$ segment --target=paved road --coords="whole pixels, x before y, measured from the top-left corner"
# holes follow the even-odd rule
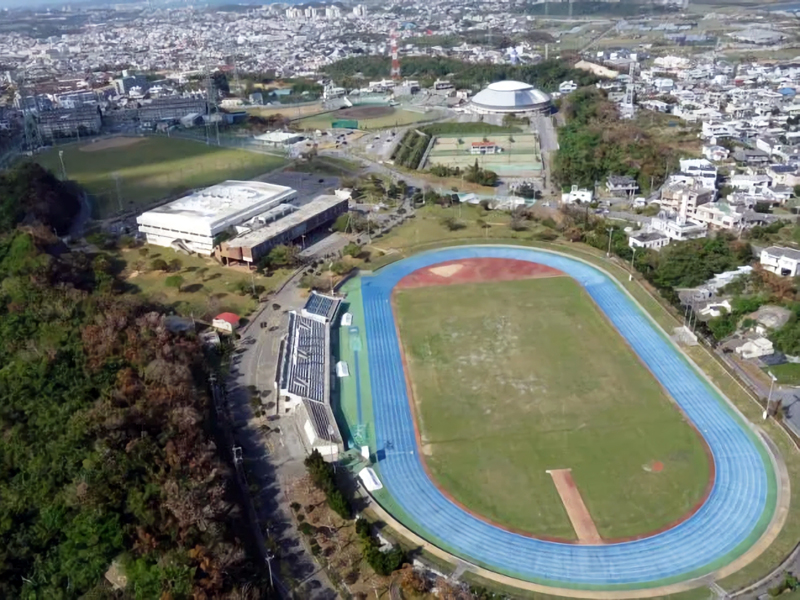
[[[296,430],[293,416],[282,414],[272,421],[256,417],[250,403],[251,392],[248,387],[253,385],[267,405],[267,413],[275,416],[278,410],[278,399],[273,386],[281,338],[286,330],[288,319],[285,311],[302,306],[301,292],[297,287],[298,274],[272,298],[242,331],[238,349],[234,355],[231,374],[227,382],[228,398],[235,423],[235,436],[242,449],[251,485],[256,485],[260,491],[260,517],[263,524],[269,524],[265,535],[274,539],[280,547],[280,561],[273,562],[274,570],[286,580],[286,574],[303,586],[297,597],[310,600],[334,600],[339,596],[325,574],[305,549],[291,516],[286,487],[306,473],[303,463],[306,451]],[[261,427],[268,424],[274,431],[264,434]],[[259,326],[263,322],[267,323],[266,329]]]
[[[550,116],[538,116],[533,119],[532,124],[539,135],[540,143],[542,152],[553,152],[559,149],[556,132],[553,126],[552,119]]]
[[[800,436],[800,390],[789,386],[775,385],[772,392],[772,401],[776,402],[780,400],[783,407],[787,425],[795,432],[795,434]],[[732,358],[723,353],[717,352],[724,362],[737,373],[741,380],[745,382],[759,397],[765,399],[769,397],[769,385],[765,382],[752,376],[738,365]]]

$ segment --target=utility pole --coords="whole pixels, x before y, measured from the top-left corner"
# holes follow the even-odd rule
[[[611,252],[612,236],[614,228],[612,227],[607,229],[609,236],[608,249],[607,254],[607,258],[611,257]]]
[[[631,267],[631,272],[629,275],[629,281],[632,281],[633,277],[634,269],[634,263],[635,255],[637,248],[633,246],[633,252],[630,265]]]
[[[123,212],[122,199],[121,189],[120,182],[120,176],[119,172],[115,172],[111,174],[115,181],[116,192],[120,214]]]

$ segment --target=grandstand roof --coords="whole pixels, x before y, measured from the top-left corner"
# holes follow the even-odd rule
[[[317,316],[323,318],[327,322],[332,321],[341,303],[340,299],[312,291],[303,309],[304,316]]]
[[[296,397],[309,399],[325,403],[328,380],[327,370],[328,352],[328,330],[324,323],[290,312],[289,332],[285,348],[284,361],[282,367],[281,390]]]
[[[333,420],[332,414],[328,407],[325,403],[304,398],[303,402],[309,415],[309,419],[313,427],[318,438],[335,443],[340,443],[341,441],[336,424]]]

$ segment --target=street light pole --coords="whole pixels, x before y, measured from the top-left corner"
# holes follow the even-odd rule
[[[771,381],[767,401],[766,411],[765,413],[768,417],[770,411],[771,399],[774,387],[774,384],[776,380],[775,376],[770,372],[768,371]]]
[[[609,234],[609,240],[608,244],[607,259],[611,254],[611,250],[612,236],[614,228],[612,227],[607,229],[607,230]]]
[[[633,280],[634,264],[635,254],[637,249],[634,245],[633,249],[633,252],[630,265],[631,267],[631,272],[629,275],[629,281]]]
[[[64,153],[63,150],[59,150],[59,156],[61,167],[63,180],[67,179],[66,169],[65,168],[63,156]]]
[[[271,567],[271,560],[274,559],[274,555],[270,552],[268,552],[266,558],[266,560],[268,567],[270,582],[270,587],[273,588],[273,579]]]

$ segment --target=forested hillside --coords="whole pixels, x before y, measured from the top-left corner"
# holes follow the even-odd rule
[[[47,174],[27,167],[0,179],[2,203],[0,218],[0,513],[0,598],[53,599],[84,598],[266,598],[266,587],[232,532],[241,524],[225,466],[212,439],[201,349],[194,336],[169,333],[160,310],[121,293],[108,256],[45,250],[59,247],[52,230],[68,227],[71,192]],[[114,593],[103,576],[115,559],[128,579],[124,591]]]
[[[554,91],[562,81],[573,79],[580,86],[592,84],[597,81],[597,77],[590,73],[572,67],[569,62],[558,60],[551,60],[532,65],[500,65],[488,63],[469,63],[455,59],[439,57],[403,57],[401,64],[401,76],[417,79],[424,85],[430,85],[436,78],[449,78],[457,88],[478,88],[500,80],[516,80],[528,83],[546,91]],[[343,59],[325,67],[325,72],[338,83],[346,87],[362,87],[364,79],[373,80],[383,77],[388,77],[390,70],[390,58],[381,56],[365,56]]]
[[[629,175],[636,178],[642,190],[648,191],[653,183],[657,186],[663,183],[670,164],[675,165],[678,158],[673,149],[657,142],[633,120],[620,120],[616,106],[606,98],[603,92],[594,88],[584,88],[564,98],[562,108],[567,124],[558,131],[559,149],[555,156],[554,174],[559,183],[566,186],[575,184],[591,188],[595,182],[602,183],[608,175]]]

